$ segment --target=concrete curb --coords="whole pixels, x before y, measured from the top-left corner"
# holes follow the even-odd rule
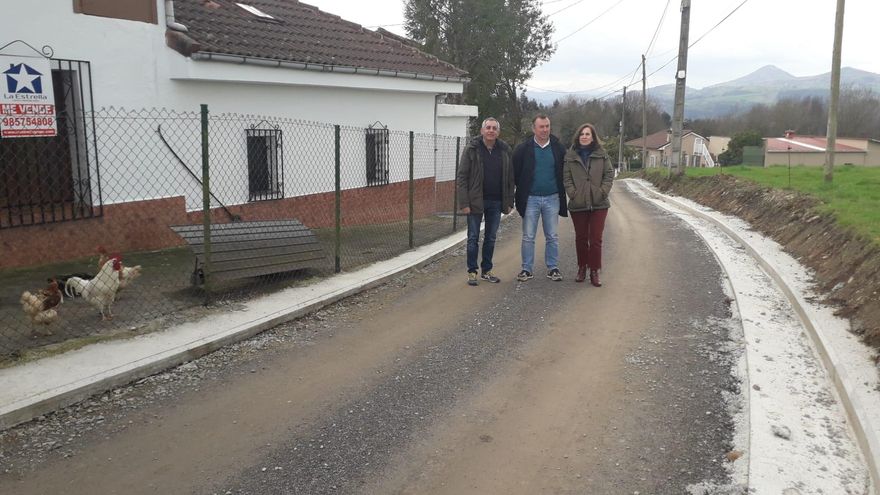
[[[232,343],[244,340],[273,327],[300,317],[354,294],[382,284],[401,274],[429,263],[458,248],[466,239],[466,232],[455,234],[405,253],[393,259],[375,263],[355,272],[339,274],[307,287],[290,289],[260,299],[257,304],[249,303],[247,308],[234,316],[209,317],[204,321],[126,340],[97,344],[56,356],[0,370],[0,382],[18,385],[0,390],[0,431],[103,392],[187,362]],[[115,363],[107,362],[122,348],[138,348],[136,357]],[[195,331],[197,326],[210,327],[210,333]],[[95,362],[93,354],[102,358]],[[99,361],[104,366],[91,364]]]
[[[713,224],[738,243],[754,258],[780,289],[791,304],[812,342],[824,367],[828,373],[844,408],[846,415],[866,462],[875,494],[880,486],[880,470],[877,463],[880,458],[880,439],[877,434],[880,429],[880,418],[873,418],[862,405],[863,399],[862,395],[854,386],[850,376],[848,363],[839,357],[833,345],[821,330],[813,321],[811,315],[805,308],[804,300],[791,289],[787,280],[781,276],[774,266],[762,257],[755,247],[722,221],[712,216],[694,209],[670,196],[656,192],[639,184],[642,189],[652,196]]]

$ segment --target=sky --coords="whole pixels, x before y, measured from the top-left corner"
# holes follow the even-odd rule
[[[680,0],[542,0],[542,8],[556,27],[553,36],[558,48],[550,60],[537,67],[527,85],[528,90],[554,91],[563,96],[569,92],[587,92],[595,96],[621,89],[625,84],[635,91],[641,88],[640,56],[647,52],[648,87],[674,83],[681,21]],[[795,76],[810,76],[831,72],[836,0],[691,0],[689,48],[686,85],[698,89],[744,76],[766,65],[774,65]],[[845,8],[842,65],[880,74],[880,30],[875,26],[880,15],[880,0],[847,0]],[[403,0],[303,0],[309,4],[369,28],[381,27],[404,36]],[[659,31],[653,46],[648,50],[659,24]]]

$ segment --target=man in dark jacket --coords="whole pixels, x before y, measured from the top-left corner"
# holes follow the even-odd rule
[[[514,203],[514,181],[511,157],[511,149],[506,143],[499,139],[500,125],[496,119],[490,117],[484,120],[481,127],[481,136],[472,140],[465,148],[461,157],[456,179],[458,207],[468,218],[467,255],[468,285],[477,286],[479,279],[492,283],[497,283],[501,280],[492,273],[495,243],[502,212],[509,215]],[[485,216],[485,232],[480,266],[481,274],[477,275],[480,227]]]
[[[517,278],[520,282],[532,279],[535,249],[535,238],[539,217],[542,221],[542,228],[545,238],[545,262],[548,270],[547,277],[554,281],[560,281],[564,278],[558,268],[558,216],[567,217],[567,208],[562,173],[566,149],[550,131],[550,120],[547,115],[539,114],[533,120],[533,136],[517,146],[513,154],[513,163],[516,189],[515,202],[517,210],[523,219],[521,252],[522,260],[522,269]]]

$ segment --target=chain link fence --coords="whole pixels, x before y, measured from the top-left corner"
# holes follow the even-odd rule
[[[52,138],[0,139],[0,241],[4,253],[0,262],[0,362],[51,346],[71,347],[102,339],[147,332],[198,317],[206,303],[241,300],[382,260],[449,235],[467,224],[455,218],[455,169],[466,139],[393,130],[378,122],[364,129],[257,115],[211,114],[205,106],[199,111],[105,109],[92,113],[58,117],[58,135]]]

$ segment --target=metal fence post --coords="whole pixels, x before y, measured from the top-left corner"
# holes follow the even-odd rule
[[[208,303],[211,291],[211,224],[209,170],[208,107],[207,104],[201,104],[202,167],[202,185],[203,207],[203,238],[204,252],[203,271],[205,294],[205,302]]]
[[[410,130],[409,135],[409,248],[414,248],[414,191],[415,187],[414,180],[414,132]]]
[[[340,125],[334,125],[335,137],[335,230],[335,273],[341,272],[341,179],[341,166],[340,143]]]
[[[457,228],[458,207],[458,199],[457,195],[458,191],[457,184],[457,178],[460,160],[460,150],[461,136],[456,136],[455,161],[455,176],[453,182],[454,191],[453,196],[452,214],[453,218],[453,232],[455,232]]]

